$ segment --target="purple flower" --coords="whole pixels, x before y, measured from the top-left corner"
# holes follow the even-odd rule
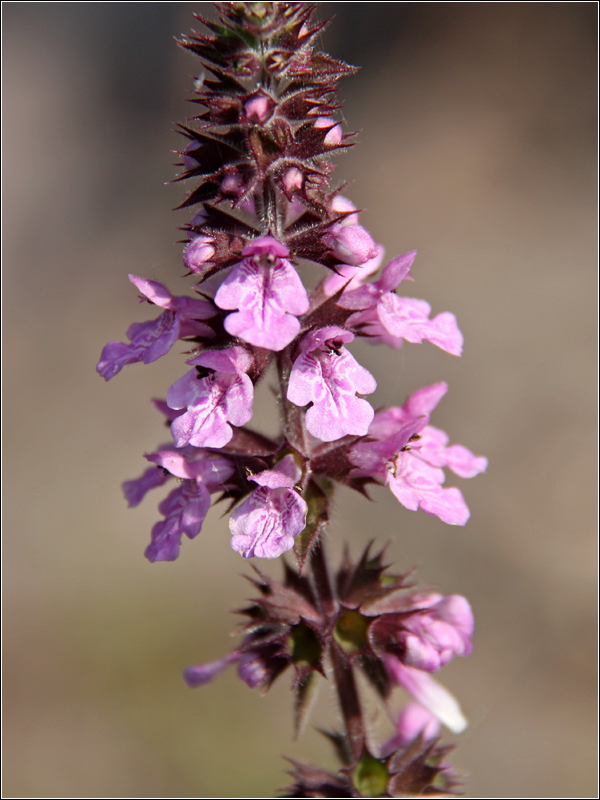
[[[122,489],[129,507],[135,507],[140,504],[148,491],[164,484],[171,476],[158,467],[154,466],[147,469],[139,478],[126,481],[122,484]]]
[[[250,650],[246,650],[242,647],[224,657],[215,661],[189,667],[184,670],[183,674],[184,680],[189,687],[193,688],[207,684],[219,675],[233,663],[238,662],[238,675],[251,689],[266,684],[271,676],[268,667],[260,653]],[[246,643],[250,637],[246,637]]]
[[[238,661],[240,657],[238,651],[234,652],[218,660],[186,668],[183,673],[184,680],[189,687],[194,688],[209,683],[220,674],[232,663]]]
[[[404,706],[397,719],[395,736],[383,745],[382,754],[388,755],[399,748],[407,745],[420,736],[425,741],[435,739],[440,733],[440,723],[438,718],[422,705],[416,702],[411,702]]]
[[[145,456],[151,461],[182,480],[180,486],[173,490],[159,506],[159,510],[165,519],[156,523],[152,530],[150,545],[146,548],[145,555],[151,562],[160,561],[173,561],[178,557],[182,534],[191,539],[197,536],[210,506],[210,493],[226,488],[226,482],[233,472],[233,468],[229,461],[223,457],[189,447],[186,451],[178,451],[169,449]]]
[[[375,441],[358,443],[351,449],[350,458],[357,468],[352,474],[375,477],[384,480],[399,501],[410,510],[421,509],[440,518],[446,523],[464,525],[469,517],[469,510],[460,491],[456,487],[442,488],[445,476],[441,467],[446,466],[462,477],[472,477],[487,469],[487,459],[475,456],[467,449],[459,445],[447,447],[448,437],[444,432],[427,425],[430,413],[448,389],[444,382],[421,389],[410,396],[402,408],[393,408],[377,413],[369,429],[369,437]]]
[[[288,455],[279,462],[273,470],[266,470],[249,478],[260,486],[232,514],[229,521],[232,538],[231,547],[245,558],[257,557],[266,558],[275,558],[293,547],[294,539],[305,527],[307,510],[307,505],[303,498],[293,488],[302,475],[302,471],[295,463],[292,455]]]
[[[204,485],[192,480],[184,480],[180,486],[171,492],[159,506],[159,511],[166,518],[156,523],[152,528],[150,545],[145,549],[145,556],[150,562],[163,561],[172,561],[178,558],[182,534],[187,535],[191,539],[199,534],[203,522],[210,506],[210,494]]]
[[[242,252],[244,259],[234,267],[219,288],[215,296],[215,304],[225,310],[239,309],[235,313],[227,315],[224,325],[227,332],[255,346],[277,351],[284,349],[299,333],[300,324],[295,315],[301,315],[308,311],[309,301],[306,291],[297,273],[287,258],[289,249],[269,235],[251,242]]]
[[[176,447],[182,447],[189,444],[199,447],[223,447],[233,436],[231,425],[242,426],[252,418],[253,384],[247,373],[252,365],[252,355],[240,345],[220,351],[210,350],[187,362],[194,367],[170,387],[167,393],[167,403],[170,408],[188,410],[172,421],[171,429]]]
[[[443,596],[436,593],[414,597],[416,613],[403,618],[402,629],[397,638],[404,646],[405,652],[402,660],[404,664],[429,672],[436,672],[455,656],[466,656],[472,651],[471,637],[473,632],[474,622],[472,611],[466,598],[458,595]]]
[[[250,651],[242,654],[239,660],[238,669],[238,675],[251,689],[266,684],[270,676],[270,672],[264,659],[260,653]]]
[[[376,257],[377,253],[377,247],[370,234],[365,228],[357,224],[348,224],[342,223],[334,223],[322,237],[325,244],[341,262],[354,266],[358,266]]]
[[[348,434],[365,435],[374,416],[374,411],[368,402],[357,397],[356,393],[369,394],[376,390],[376,381],[368,371],[357,363],[343,345],[355,339],[353,334],[339,327],[328,327],[308,333],[299,344],[300,353],[293,365],[286,397],[298,407],[313,403],[306,413],[306,426],[311,434],[324,441],[334,441]]]
[[[387,265],[378,281],[365,285],[343,294],[339,301],[339,305],[348,309],[358,309],[346,322],[349,327],[360,328],[361,332],[377,340],[399,347],[404,340],[414,343],[420,343],[425,340],[454,355],[461,355],[463,339],[453,314],[446,312],[438,314],[434,319],[430,320],[431,307],[425,301],[397,296],[394,291],[403,279],[409,278],[410,269],[417,252],[413,250],[393,260]]]
[[[104,348],[96,368],[99,374],[107,381],[119,373],[126,364],[138,362],[151,363],[167,353],[178,338],[190,336],[214,337],[212,329],[198,320],[212,318],[217,312],[213,305],[207,301],[181,296],[172,296],[162,284],[133,275],[129,275],[130,280],[149,301],[167,310],[154,320],[141,323],[133,323],[126,332],[131,343],[110,342]]]
[[[427,673],[412,667],[406,666],[397,658],[393,656],[386,656],[384,663],[390,679],[396,684],[403,687],[409,693],[423,706],[453,732],[458,734],[465,730],[468,724],[457,701],[452,694]]]

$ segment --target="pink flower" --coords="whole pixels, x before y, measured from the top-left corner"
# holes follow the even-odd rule
[[[360,266],[354,266],[347,264],[341,264],[336,267],[338,273],[333,273],[326,278],[323,285],[323,291],[325,295],[329,297],[333,295],[345,286],[344,296],[348,292],[359,287],[366,278],[378,270],[384,255],[384,249],[382,245],[376,244],[377,254],[375,257],[370,259]]]
[[[370,234],[363,226],[339,223],[334,223],[329,228],[327,233],[323,235],[323,241],[338,259],[345,264],[356,266],[363,264],[377,256],[377,247]]]
[[[215,304],[225,310],[238,309],[236,313],[227,315],[224,325],[227,332],[255,346],[275,351],[279,351],[286,347],[300,331],[300,324],[295,315],[305,314],[309,307],[308,295],[297,273],[287,258],[289,250],[274,238],[266,236],[252,242],[243,252],[244,260],[235,266],[219,288],[215,296]]]
[[[454,657],[469,655],[472,649],[471,638],[473,632],[474,622],[472,611],[466,598],[458,595],[443,596],[436,593],[415,597],[415,613],[404,618],[402,624],[403,630],[399,632],[397,639],[404,645],[405,651],[402,659],[404,664],[429,672],[436,672]]]
[[[452,313],[443,312],[430,321],[431,307],[425,301],[401,297],[393,293],[401,281],[409,277],[410,269],[417,252],[413,250],[391,261],[385,268],[380,280],[344,293],[340,299],[339,305],[348,309],[358,309],[347,320],[348,327],[358,328],[365,334],[377,340],[383,341],[398,348],[404,340],[414,343],[420,343],[425,340],[454,355],[460,355],[462,351],[463,337],[457,326],[456,319]]]
[[[276,558],[293,547],[294,539],[305,527],[307,510],[307,505],[303,498],[293,488],[303,472],[296,466],[292,455],[288,455],[278,463],[273,470],[266,470],[249,478],[260,486],[231,515],[229,524],[232,535],[231,547],[245,558],[257,557],[266,558]]]
[[[331,210],[337,214],[348,212],[357,212],[356,206],[347,198],[337,193],[331,201]],[[349,225],[358,225],[359,223],[358,213],[351,213],[342,220],[342,224]]]
[[[167,393],[167,403],[170,408],[188,410],[173,420],[171,428],[176,447],[182,447],[189,444],[199,447],[223,447],[233,436],[231,425],[242,426],[252,418],[253,384],[247,373],[252,365],[252,355],[240,345],[223,350],[210,350],[187,362],[194,367],[170,387]]]
[[[420,508],[450,524],[464,525],[469,517],[469,510],[460,491],[456,487],[442,488],[445,478],[442,467],[447,466],[462,477],[472,477],[487,469],[487,459],[473,455],[470,451],[458,444],[447,448],[448,437],[444,432],[427,425],[430,413],[448,389],[444,382],[421,389],[410,396],[402,408],[393,408],[377,413],[369,428],[369,437],[375,441],[358,443],[351,449],[350,458],[357,468],[353,475],[367,475],[384,480],[398,500],[411,511]]]
[[[148,300],[166,310],[153,321],[132,324],[126,333],[131,343],[110,342],[104,348],[96,368],[99,374],[107,381],[119,373],[125,365],[136,362],[151,363],[167,353],[178,339],[190,336],[201,336],[207,338],[214,336],[212,329],[198,320],[212,318],[217,312],[213,305],[207,301],[183,296],[172,296],[162,284],[133,275],[129,275],[130,280]]]
[[[299,344],[300,353],[293,365],[287,392],[288,399],[297,406],[313,405],[307,410],[305,419],[307,428],[312,435],[324,441],[334,441],[348,434],[365,435],[375,412],[367,401],[357,397],[357,393],[370,394],[376,390],[376,381],[366,369],[359,365],[343,345],[353,340],[353,334],[339,327],[328,327],[308,333]]]
[[[396,725],[396,734],[382,748],[383,755],[388,755],[398,748],[405,746],[420,736],[425,741],[435,739],[440,733],[440,723],[438,718],[422,705],[416,702],[411,702],[404,706],[399,715]]]
[[[391,680],[411,694],[417,701],[454,733],[462,733],[466,728],[468,723],[463,714],[457,701],[452,694],[428,674],[418,669],[404,665],[400,660],[393,656],[387,656],[384,661],[386,669]]]
[[[214,237],[202,235],[192,239],[185,249],[183,255],[183,260],[184,264],[189,271],[195,273],[201,272],[203,267],[208,265],[215,254]]]

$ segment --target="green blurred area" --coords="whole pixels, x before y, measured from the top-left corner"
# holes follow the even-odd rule
[[[4,797],[261,797],[286,784],[284,755],[333,766],[325,741],[309,726],[298,743],[292,740],[290,676],[285,674],[265,698],[247,689],[230,670],[210,686],[190,691],[180,677],[184,666],[218,658],[233,647],[234,610],[250,595],[249,568],[229,547],[227,521],[215,507],[197,540],[184,543],[178,562],[150,565],[142,555],[157,514],[155,496],[134,511],[126,508],[118,486],[144,469],[143,454],[169,438],[150,402],[182,373],[178,352],[150,366],[133,365],[107,385],[93,369],[105,341],[123,338],[130,321],[148,318],[126,276],[129,271],[166,282],[175,291],[182,269],[176,228],[188,217],[168,212],[182,199],[182,185],[170,185],[178,142],[171,123],[194,112],[183,100],[198,66],[171,39],[191,26],[191,11],[212,12],[206,3],[11,3],[4,5],[4,386],[5,511],[4,524]],[[363,211],[362,220],[391,257],[416,246],[419,253],[407,293],[456,314],[467,344],[460,361],[426,344],[392,353],[360,343],[352,351],[379,381],[373,404],[399,404],[417,387],[445,379],[451,385],[433,423],[491,462],[487,475],[460,484],[473,515],[463,530],[401,508],[388,491],[374,491],[375,505],[343,491],[328,536],[335,554],[347,538],[355,554],[375,534],[402,570],[419,563],[419,580],[468,597],[476,614],[474,653],[446,667],[440,679],[457,694],[471,723],[453,761],[470,774],[467,797],[595,796],[596,578],[595,523],[596,5],[591,3],[323,3],[321,16],[337,15],[322,47],[364,68],[341,86],[349,130],[361,129],[360,144],[338,159],[340,180],[355,180],[346,193]],[[315,725],[337,725],[335,703],[324,684],[315,705]],[[277,426],[268,384],[256,405],[256,426],[268,432]],[[373,726],[390,724],[372,711]],[[277,576],[278,563],[260,566]]]

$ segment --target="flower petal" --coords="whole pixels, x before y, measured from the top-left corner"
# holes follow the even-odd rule
[[[458,734],[464,731],[468,724],[455,697],[446,689],[428,674],[415,668],[405,666],[396,657],[387,657],[385,663],[390,677],[412,695],[422,705],[433,714],[447,727],[454,733]]]
[[[266,558],[275,558],[293,547],[294,538],[305,528],[307,505],[303,498],[292,489],[285,488],[271,489],[265,486],[259,486],[241,506],[234,511],[230,517],[229,524],[232,535],[231,546],[245,558],[257,557]]]

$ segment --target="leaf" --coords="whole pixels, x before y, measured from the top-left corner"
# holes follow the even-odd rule
[[[294,692],[294,739],[299,738],[308,720],[311,708],[316,698],[318,683],[314,670],[305,668],[298,671],[299,672]]]
[[[329,731],[319,728],[318,731],[330,741],[340,761],[346,766],[350,765],[352,763],[353,759],[351,748],[347,735],[336,731]]]

